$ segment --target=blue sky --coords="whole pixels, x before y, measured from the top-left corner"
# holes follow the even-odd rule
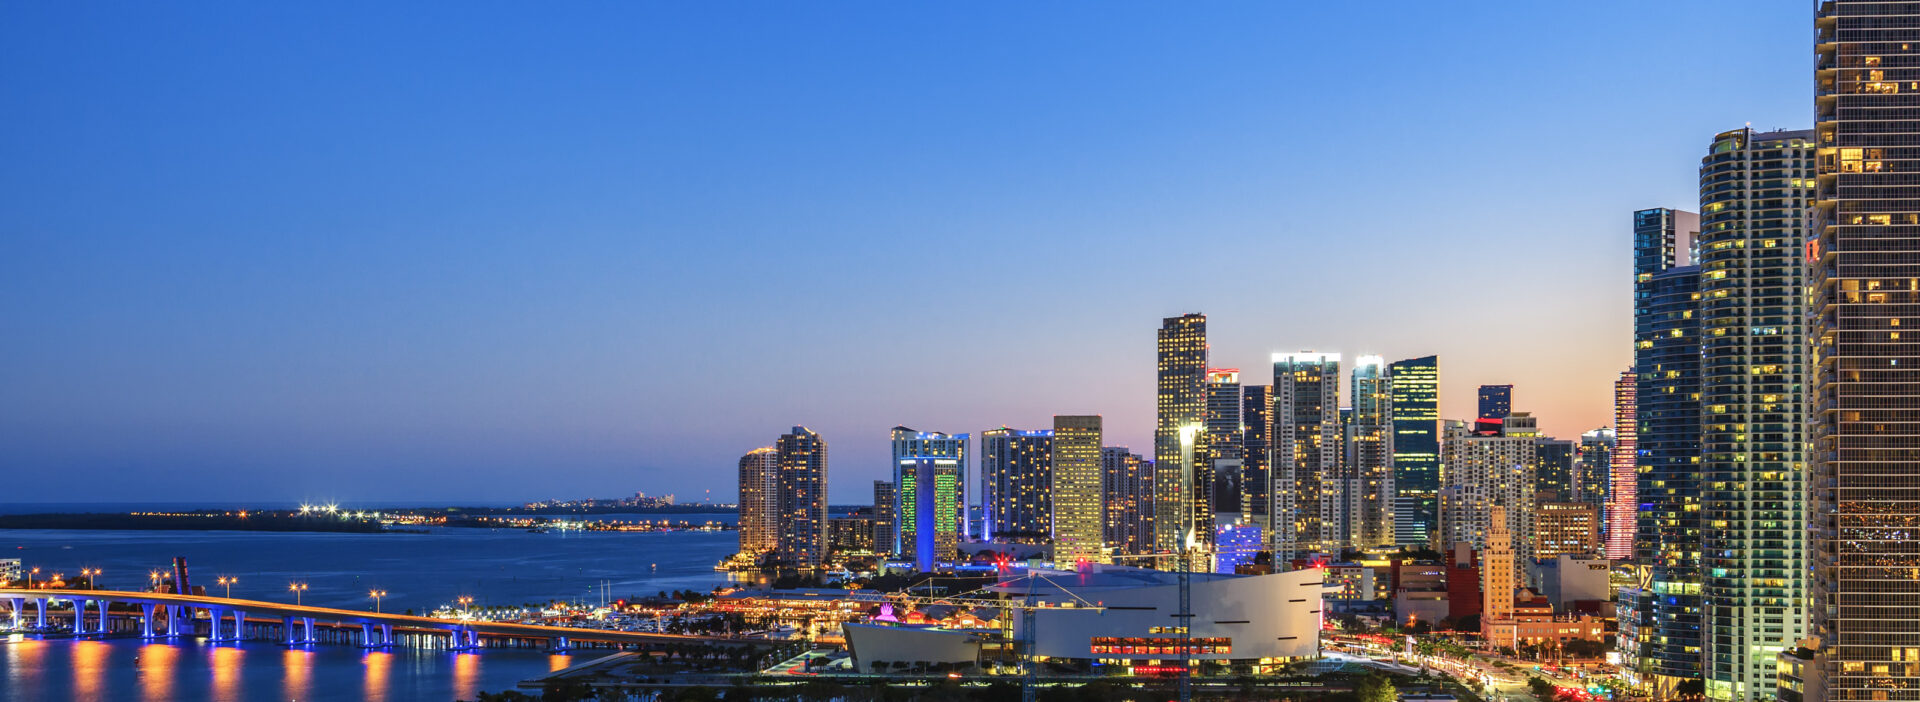
[[[1306,349],[1442,358],[1444,414],[1466,418],[1477,383],[1516,383],[1516,404],[1563,437],[1610,422],[1610,380],[1630,361],[1628,221],[1638,207],[1694,207],[1697,160],[1718,130],[1810,126],[1810,8],[1780,3],[1344,3],[764,4],[661,3],[5,4],[0,17],[0,465],[21,500],[506,500],[654,492],[731,494],[736,457],[800,423],[828,438],[834,500],[855,502],[886,467],[886,430],[897,424],[953,432],[1046,425],[1052,413],[1105,415],[1109,444],[1151,447],[1154,331],[1163,315],[1208,313],[1215,361],[1264,383],[1270,353]]]

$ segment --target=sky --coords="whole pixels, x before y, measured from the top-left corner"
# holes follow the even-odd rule
[[[891,426],[957,432],[1050,426],[1052,414],[1102,414],[1108,443],[1151,453],[1156,329],[1162,316],[1207,313],[1213,363],[1264,384],[1276,350],[1441,357],[1443,416],[1470,418],[1477,384],[1506,382],[1547,433],[1565,437],[1611,423],[1611,381],[1630,363],[1630,212],[1697,205],[1697,163],[1716,131],[1811,126],[1811,11],[1803,1],[1545,3],[1462,3],[501,3],[7,3],[0,6],[0,466],[10,501],[513,501],[646,493],[732,500],[738,456],[804,424],[828,440],[832,501],[860,502],[886,470]]]

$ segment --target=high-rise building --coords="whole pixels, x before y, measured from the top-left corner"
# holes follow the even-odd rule
[[[1102,439],[1102,421],[1100,416],[1056,416],[1054,420],[1052,448],[1053,479],[1052,516],[1053,554],[1056,562],[1069,562],[1082,559],[1097,562],[1106,560],[1104,538],[1105,510],[1102,500],[1103,476],[1101,459]]]
[[[1347,543],[1343,530],[1345,502],[1339,489],[1343,451],[1338,399],[1340,354],[1304,352],[1273,354],[1273,460],[1271,466],[1271,499],[1269,523],[1261,525],[1273,547],[1276,560],[1301,557],[1316,552],[1339,552]]]
[[[981,432],[980,467],[982,482],[983,536],[989,539],[1020,543],[1045,543],[1051,536],[1053,480],[1052,448],[1053,432],[1049,430],[1018,430],[1002,427]]]
[[[1511,542],[1506,545],[1521,562],[1532,557],[1532,517],[1535,511],[1532,471],[1537,433],[1534,418],[1526,413],[1513,413],[1503,420],[1501,434],[1485,435],[1474,432],[1468,423],[1449,420],[1445,424],[1442,442],[1442,461],[1446,468],[1441,491],[1441,519],[1442,541],[1448,544],[1467,543],[1478,549],[1488,548],[1494,507],[1504,508]],[[1509,566],[1508,574],[1520,573],[1516,566]]]
[[[896,520],[897,493],[894,482],[889,480],[875,480],[873,486],[875,520],[874,527],[875,531],[873,539],[875,552],[893,554],[897,544]]]
[[[1607,504],[1607,492],[1612,473],[1612,459],[1615,452],[1616,434],[1612,428],[1604,427],[1582,433],[1571,499],[1603,507]]]
[[[1439,369],[1436,355],[1393,362],[1389,367],[1392,412],[1395,503],[1395,545],[1412,547],[1427,546],[1438,529],[1438,493],[1440,482],[1440,460]]]
[[[1542,502],[1572,500],[1574,478],[1577,472],[1578,446],[1575,441],[1543,437],[1536,441],[1536,462],[1534,467],[1535,493]]]
[[[964,509],[968,434],[952,435],[936,432],[918,432],[910,428],[896,426],[891,433],[896,491],[895,526],[896,540],[894,552],[901,557],[913,561],[919,572],[930,572],[938,561],[955,559],[966,519]]]
[[[1209,369],[1207,376],[1207,410],[1205,422],[1210,459],[1205,467],[1207,475],[1202,481],[1210,486],[1212,498],[1207,507],[1206,520],[1212,521],[1214,512],[1233,512],[1239,510],[1244,452],[1242,441],[1244,430],[1241,419],[1242,393],[1238,368]]]
[[[1352,403],[1351,412],[1345,426],[1345,482],[1347,528],[1350,545],[1363,548],[1394,545],[1395,541],[1395,491],[1393,469],[1393,411],[1387,366],[1382,357],[1363,355],[1355,359],[1350,385]]]
[[[1510,384],[1502,385],[1481,385],[1478,389],[1478,419],[1491,419],[1495,420],[1504,419],[1512,410],[1512,391],[1514,386]]]
[[[1240,503],[1238,509],[1244,520],[1258,524],[1265,524],[1269,513],[1271,483],[1271,445],[1272,425],[1270,420],[1272,408],[1271,385],[1251,385],[1242,387],[1242,455]]]
[[[1155,506],[1156,550],[1169,553],[1180,551],[1189,543],[1210,542],[1213,531],[1210,517],[1202,521],[1211,493],[1210,484],[1201,481],[1207,471],[1199,462],[1210,460],[1204,425],[1207,399],[1206,376],[1208,355],[1205,316],[1197,313],[1164,319],[1158,334],[1158,381],[1155,444]]]
[[[1533,526],[1533,554],[1535,559],[1550,559],[1562,555],[1591,556],[1599,549],[1599,512],[1596,506],[1581,502],[1540,502],[1536,504]]]
[[[742,457],[738,465],[738,506],[739,512],[738,533],[741,553],[762,553],[774,550],[778,542],[778,523],[774,500],[778,490],[778,455],[772,447],[753,449]]]
[[[1638,651],[1649,668],[1638,671],[1658,696],[1671,696],[1680,682],[1701,678],[1700,515],[1699,482],[1701,390],[1700,268],[1692,263],[1700,222],[1695,213],[1655,207],[1633,213],[1635,346],[1635,462],[1633,564],[1654,595],[1649,601],[1652,626],[1639,629]]]
[[[1615,415],[1615,442],[1610,460],[1610,471],[1605,510],[1605,556],[1610,560],[1624,560],[1632,557],[1638,505],[1636,499],[1637,424],[1636,407],[1637,373],[1631,367],[1621,373],[1614,385]]]
[[[1806,636],[1805,620],[1805,397],[1802,384],[1807,376],[1805,296],[1806,206],[1814,184],[1814,132],[1809,130],[1757,133],[1745,128],[1717,134],[1700,168],[1699,321],[1701,362],[1699,520],[1707,524],[1699,542],[1706,692],[1709,699],[1745,702],[1773,698],[1777,691],[1778,653]],[[1641,413],[1652,405],[1643,372]],[[1651,443],[1643,428],[1640,442],[1644,453]]]
[[[804,427],[795,426],[790,433],[781,436],[776,444],[778,467],[776,505],[779,522],[775,556],[778,563],[789,568],[812,569],[823,563],[828,553],[827,482],[827,444],[819,435]]]
[[[1122,447],[1102,447],[1101,452],[1103,479],[1103,502],[1107,514],[1104,540],[1116,554],[1149,554],[1153,547],[1153,518],[1152,463]]]
[[[1914,528],[1920,520],[1920,457],[1913,438],[1920,416],[1920,338],[1904,331],[1920,312],[1920,193],[1911,184],[1920,152],[1920,7],[1911,3],[1824,0],[1816,6],[1816,190],[1813,203],[1813,236],[1804,249],[1809,262],[1810,411],[1809,543],[1812,660],[1804,674],[1807,700],[1901,700],[1920,695],[1920,576],[1920,540]],[[1790,605],[1781,605],[1776,616],[1790,616]]]

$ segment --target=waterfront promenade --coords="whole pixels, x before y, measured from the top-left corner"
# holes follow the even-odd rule
[[[74,637],[132,634],[153,638],[200,635],[199,625],[205,623],[205,635],[213,642],[268,640],[290,645],[318,643],[349,643],[368,647],[423,646],[472,651],[492,646],[541,647],[561,652],[577,646],[650,648],[659,645],[689,642],[748,645],[747,641],[713,636],[608,630],[394,614],[221,597],[126,591],[0,588],[0,602],[8,605],[15,629],[29,626],[28,611],[32,609],[32,628],[44,631],[52,620],[68,619]],[[68,610],[52,610],[53,604],[69,604]]]

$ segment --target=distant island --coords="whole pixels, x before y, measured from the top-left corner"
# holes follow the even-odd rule
[[[375,533],[390,530],[377,519],[327,514],[304,514],[296,512],[241,512],[100,513],[83,513],[0,515],[0,529],[130,530],[212,530],[235,531]]]

